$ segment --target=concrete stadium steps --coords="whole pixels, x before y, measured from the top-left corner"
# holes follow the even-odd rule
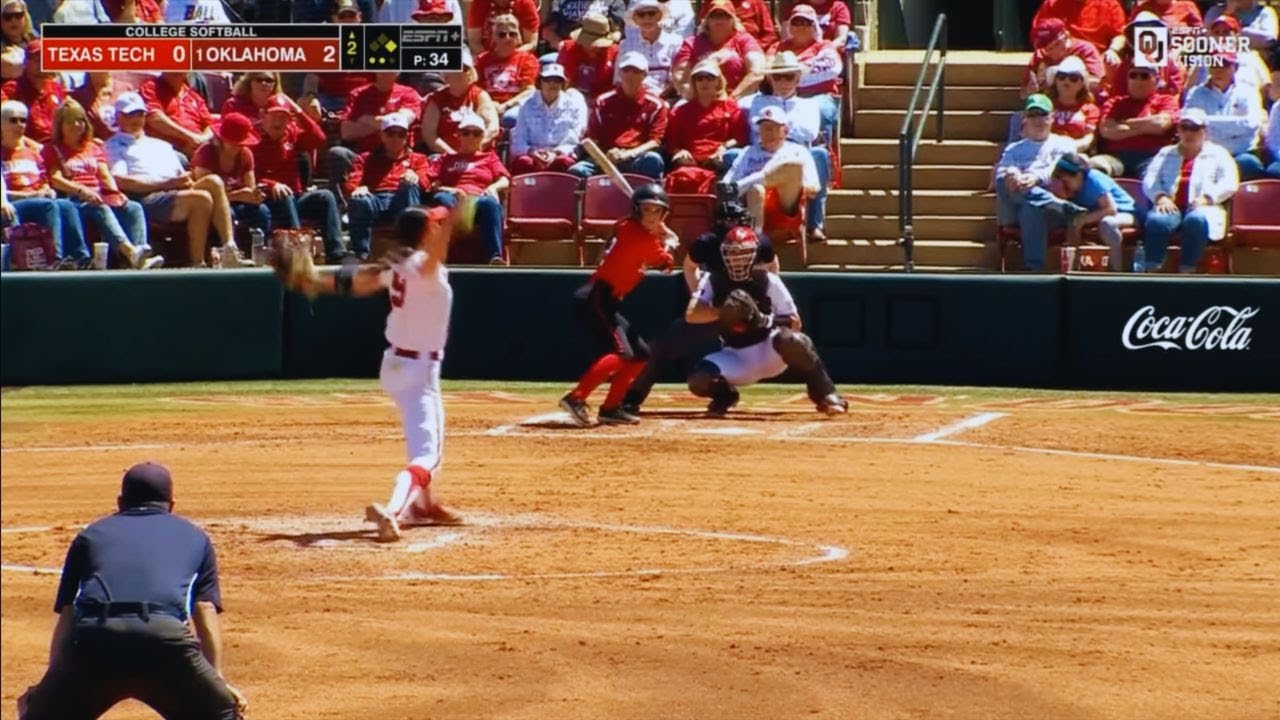
[[[915,216],[982,216],[990,214],[994,196],[984,193],[955,190],[915,190],[912,195],[912,208]],[[853,189],[849,190],[834,190],[829,193],[827,201],[828,215],[882,215],[895,217],[899,207],[899,192],[895,189],[891,190],[877,189]]]
[[[984,140],[950,140],[940,143],[923,137],[916,151],[916,163],[921,164],[946,165],[993,165],[998,159],[1001,148],[1000,143]],[[842,139],[841,148],[842,161],[848,164],[893,164],[897,162],[899,149],[897,139],[870,138]]]
[[[917,190],[953,190],[971,193],[986,188],[991,178],[992,165],[926,165],[916,164],[913,173],[913,187]],[[898,190],[899,170],[896,164],[847,164],[842,169],[842,187],[852,189],[863,189]]]
[[[811,243],[808,248],[808,268],[817,265],[846,267],[901,268],[905,261],[903,248],[894,239],[877,239],[873,240],[830,240],[825,243]],[[994,242],[928,240],[916,242],[914,246],[914,259],[918,268],[938,268],[942,267],[975,269],[994,267],[998,260],[998,250]]]
[[[1007,138],[1010,119],[1014,112],[999,107],[987,111],[971,110],[946,110],[944,124],[944,140],[982,140],[1001,142]],[[865,110],[860,108],[855,114],[854,129],[859,138],[898,138],[905,116],[904,110]],[[925,128],[921,137],[922,141],[927,138],[933,140],[937,137],[937,112],[930,112],[923,120]],[[916,124],[917,130],[921,119],[917,112]]]
[[[914,229],[916,238],[934,240],[951,240],[984,242],[995,237],[995,217],[957,215],[953,216],[924,216],[917,212],[914,218]],[[826,217],[825,229],[830,238],[862,239],[899,239],[898,220],[896,215],[830,215]]]
[[[987,86],[953,86],[949,84],[945,93],[945,110],[972,110],[1015,109],[1020,105],[1019,90],[1015,87]],[[902,86],[864,86],[859,89],[859,110],[903,110],[908,106],[914,87]],[[920,97],[921,104],[928,97]],[[922,90],[923,96],[927,88]]]
[[[948,51],[945,79],[948,88],[959,86],[996,86],[1017,88],[1029,58],[1029,53],[1009,53],[985,51]],[[881,50],[863,54],[858,58],[865,66],[864,83],[873,86],[900,86],[913,87],[924,56],[924,50]],[[925,85],[932,79],[932,68],[926,76]],[[935,64],[938,56],[935,52]]]

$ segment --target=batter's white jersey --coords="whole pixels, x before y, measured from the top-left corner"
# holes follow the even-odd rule
[[[427,252],[419,250],[405,260],[382,272],[379,283],[388,290],[391,307],[386,324],[385,338],[391,346],[421,353],[442,353],[446,346],[453,294],[444,265],[440,264],[434,274],[423,276],[422,269],[427,259]]]

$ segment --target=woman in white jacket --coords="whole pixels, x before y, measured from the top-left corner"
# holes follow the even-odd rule
[[[1178,143],[1164,148],[1154,158],[1144,177],[1143,188],[1152,205],[1144,224],[1143,240],[1147,267],[1153,272],[1162,266],[1170,238],[1177,232],[1181,232],[1181,251],[1178,272],[1193,273],[1208,242],[1224,239],[1227,227],[1227,214],[1223,204],[1235,194],[1239,185],[1238,171],[1233,157],[1224,148],[1206,140],[1207,117],[1203,110],[1193,108],[1182,111],[1178,126]]]

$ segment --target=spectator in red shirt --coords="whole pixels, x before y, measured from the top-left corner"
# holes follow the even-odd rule
[[[666,178],[666,190],[673,193],[712,193],[717,177],[726,170],[725,155],[728,149],[747,146],[749,135],[746,118],[738,103],[728,97],[725,81],[718,65],[712,61],[703,61],[692,70],[693,97],[672,109],[664,142],[673,168]]]
[[[114,135],[118,129],[114,104],[118,94],[112,74],[107,72],[87,72],[87,80],[85,84],[73,92],[72,96],[85,108],[95,137],[104,141]]]
[[[197,181],[210,174],[221,177],[235,222],[261,230],[265,238],[271,234],[271,214],[264,202],[267,198],[257,183],[252,150],[260,141],[250,118],[238,113],[231,113],[222,117],[213,139],[199,148],[192,159],[193,178]],[[233,243],[224,247],[223,266],[252,265],[241,257],[238,248]]]
[[[0,37],[3,41],[3,50],[0,54],[0,77],[5,81],[18,79],[22,75],[27,56],[26,47],[29,42],[38,38],[25,2],[21,0],[4,0],[0,17]]]
[[[130,24],[137,23],[158,24],[164,22],[164,12],[159,0],[101,0],[104,8],[115,23]]]
[[[770,54],[776,57],[778,53],[789,51],[793,53],[802,68],[797,93],[800,97],[817,97],[820,104],[820,130],[825,138],[830,139],[834,137],[839,111],[839,100],[843,61],[835,46],[818,35],[818,18],[812,6],[805,4],[795,6],[788,21],[788,38],[773,47]]]
[[[1130,18],[1135,19],[1144,12],[1149,12],[1154,14],[1170,27],[1203,27],[1203,18],[1197,4],[1191,0],[1144,0],[1135,4],[1130,13]]]
[[[590,102],[611,88],[615,74],[615,62],[618,50],[616,38],[612,33],[608,18],[601,14],[592,12],[583,17],[581,27],[571,33],[571,39],[561,43],[556,62],[564,67],[569,79],[569,86],[577,89]]]
[[[1035,50],[1028,64],[1021,94],[1024,99],[1033,94],[1044,92],[1050,85],[1047,79],[1047,71],[1070,57],[1076,57],[1082,62],[1087,74],[1086,82],[1091,90],[1098,90],[1106,71],[1101,57],[1093,45],[1083,40],[1074,39],[1063,22],[1055,18],[1042,21],[1033,31]]]
[[[518,43],[519,49],[528,52],[532,51],[536,42],[540,20],[538,3],[534,0],[473,0],[467,12],[467,40],[472,53],[478,56],[482,50],[492,50],[494,46],[492,41],[493,29],[492,21],[497,17],[507,15],[514,16],[517,21]]]
[[[320,229],[327,259],[331,262],[338,262],[344,254],[340,215],[335,194],[328,188],[305,190],[299,171],[299,157],[324,147],[326,143],[325,131],[295,103],[283,93],[272,96],[265,109],[261,122],[262,131],[259,143],[251,148],[258,182],[267,197],[266,205],[276,226],[294,229],[302,227],[302,218]]]
[[[465,109],[480,116],[486,124],[485,147],[498,135],[499,123],[495,104],[489,94],[479,85],[477,69],[464,50],[463,71],[444,73],[446,85],[428,96],[423,106],[423,118],[421,138],[431,154],[447,154],[455,152],[459,144],[458,120]]]
[[[1126,45],[1121,54],[1121,62],[1103,83],[1103,93],[1107,98],[1130,94],[1128,84],[1130,76],[1135,66],[1133,46],[1134,34],[1144,27],[1166,27],[1165,22],[1150,12],[1137,15],[1125,30]],[[1178,61],[1170,52],[1157,75],[1156,91],[1173,96],[1177,98],[1181,96],[1185,83],[1185,73]]]
[[[1087,76],[1083,63],[1078,57],[1070,56],[1050,71],[1047,95],[1054,104],[1051,133],[1069,136],[1076,141],[1077,153],[1088,153],[1094,144],[1095,133],[1101,112],[1086,84]]]
[[[308,73],[303,84],[303,102],[304,110],[313,93],[324,112],[335,113],[341,110],[354,90],[374,81],[373,73],[346,72]],[[361,10],[354,0],[339,0],[329,22],[336,24],[358,24],[362,22]]]
[[[366,259],[370,252],[373,225],[392,219],[406,208],[420,204],[424,192],[430,188],[431,180],[427,157],[411,150],[408,139],[412,115],[404,111],[387,114],[380,121],[382,144],[379,148],[360,154],[352,167],[345,189],[350,198],[349,214],[350,220],[351,249],[360,260]]]
[[[0,166],[5,192],[5,202],[0,211],[0,226],[16,223],[36,223],[48,228],[56,242],[60,268],[82,268],[89,265],[90,255],[86,246],[83,227],[76,206],[66,199],[58,198],[49,183],[39,144],[24,136],[26,122],[29,115],[28,109],[16,101],[0,102],[0,118],[3,124],[0,134]]]
[[[587,133],[622,171],[642,174],[659,181],[664,171],[664,160],[659,153],[668,124],[667,105],[643,84],[648,70],[648,62],[639,52],[624,55],[619,61],[621,76],[616,89],[601,96],[592,106],[589,116]],[[590,158],[572,165],[568,172],[585,178],[602,173]]]
[[[19,101],[29,108],[30,114],[27,126],[27,136],[41,144],[49,142],[54,133],[54,114],[63,101],[68,97],[68,93],[57,80],[55,74],[42,72],[40,68],[42,48],[40,39],[34,39],[27,44],[27,58],[22,77],[5,82],[0,88],[0,99]]]
[[[735,8],[736,17],[741,22],[743,30],[754,38],[762,48],[771,47],[779,41],[779,35],[774,23],[770,4],[762,0],[735,0],[732,4]],[[715,3],[702,4],[698,18],[700,22],[706,19]]]
[[[119,253],[135,268],[152,268],[164,263],[162,258],[154,257],[147,240],[147,227],[141,204],[127,198],[119,189],[107,163],[106,155],[101,144],[95,141],[85,110],[76,100],[68,99],[57,109],[52,139],[43,147],[42,158],[49,172],[50,186],[71,198],[85,227],[96,226],[111,255]]]
[[[480,53],[476,58],[476,67],[481,87],[490,95],[503,127],[510,128],[514,126],[519,108],[535,91],[534,86],[539,67],[538,57],[520,47],[520,28],[515,15],[498,15],[493,18],[492,49]]]
[[[1071,37],[1088,42],[1100,53],[1118,53],[1123,46],[1123,35],[1126,17],[1124,9],[1118,0],[1044,0],[1032,21],[1034,47],[1034,29],[1044,21],[1054,19],[1062,21]],[[1108,61],[1109,67],[1119,63],[1116,55],[1114,62]]]
[[[503,217],[501,195],[510,185],[510,174],[498,156],[490,150],[481,150],[485,132],[483,119],[474,113],[463,110],[458,129],[460,142],[458,152],[436,156],[429,165],[433,191],[426,201],[427,205],[441,205],[453,208],[460,202],[472,202],[474,210],[473,232],[479,237],[490,264],[505,264],[502,247]]]
[[[823,2],[802,0],[792,3],[784,3],[782,17],[791,17],[798,6],[807,5],[814,9],[818,25],[822,32],[822,38],[832,43],[841,53],[845,52],[849,39],[853,21],[849,5],[842,0],[828,0]],[[785,31],[789,33],[789,27]]]
[[[1177,97],[1156,91],[1157,74],[1151,68],[1133,67],[1128,75],[1129,95],[1112,97],[1102,108],[1099,132],[1102,138],[1100,145],[1103,154],[1094,156],[1089,160],[1092,166],[1114,177],[1120,176],[1141,178],[1159,150],[1174,141],[1176,125],[1180,115]]]
[[[188,84],[186,72],[162,72],[159,78],[144,81],[138,91],[148,106],[147,128],[150,135],[171,143],[177,149],[190,157],[197,148],[213,138],[213,117],[203,96]]]
[[[280,78],[277,73],[265,72],[250,72],[242,75],[233,86],[232,94],[224,103],[220,113],[224,116],[231,113],[238,113],[257,123],[261,120],[264,111],[280,86]]]
[[[342,206],[349,204],[344,188],[352,167],[359,153],[370,151],[381,146],[379,129],[385,117],[405,111],[410,119],[410,125],[416,124],[421,116],[421,98],[413,88],[397,82],[398,72],[381,72],[375,74],[372,82],[353,91],[339,114],[342,144],[330,147],[327,153],[328,176]]]
[[[713,0],[707,6],[697,33],[683,44],[674,59],[676,86],[686,98],[689,92],[689,69],[707,57],[719,63],[732,97],[741,98],[756,92],[764,76],[765,56],[761,47],[752,35],[744,31],[733,4],[727,0]]]

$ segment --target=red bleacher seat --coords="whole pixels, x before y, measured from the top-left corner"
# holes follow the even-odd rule
[[[1233,245],[1254,248],[1280,248],[1280,180],[1257,180],[1242,184],[1233,199],[1229,237]]]
[[[576,232],[578,217],[578,191],[581,181],[577,176],[559,172],[537,172],[514,177],[511,181],[506,212],[506,237],[508,241],[524,239],[541,240],[559,240],[572,239],[578,242],[579,265],[583,262],[581,243]]]
[[[670,212],[667,219],[667,225],[679,236],[682,248],[686,248],[699,237],[711,230],[715,208],[715,196],[707,194],[671,194],[669,198],[670,202]]]
[[[617,221],[631,214],[631,201],[606,174],[588,178],[584,188],[580,232],[580,237],[584,240],[589,237],[596,238],[609,238]],[[624,174],[625,178],[634,188],[644,184],[653,183],[652,179],[642,175]]]

